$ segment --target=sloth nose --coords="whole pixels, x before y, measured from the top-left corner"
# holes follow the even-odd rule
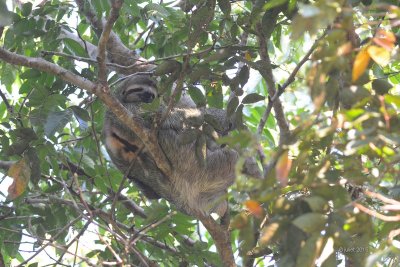
[[[154,94],[147,92],[140,94],[140,98],[142,102],[149,103],[153,101],[155,97]]]

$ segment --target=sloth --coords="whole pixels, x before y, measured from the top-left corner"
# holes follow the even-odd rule
[[[106,111],[103,130],[104,143],[112,161],[130,180],[134,182],[147,198],[152,199],[164,198],[175,205],[178,210],[190,215],[208,215],[214,212],[223,217],[227,209],[227,203],[225,196],[228,187],[235,181],[235,166],[238,159],[238,152],[226,146],[218,144],[215,139],[229,131],[233,126],[223,110],[197,107],[188,95],[183,94],[178,102],[156,129],[158,142],[161,148],[172,167],[171,177],[166,177],[157,165],[137,135],[116,118],[112,111]],[[113,93],[123,106],[142,121],[144,128],[153,129],[155,116],[165,112],[167,108],[165,104],[160,104],[159,110],[152,112],[143,110],[143,104],[152,102],[158,96],[155,82],[148,75],[135,75],[125,79]],[[220,126],[216,129],[205,122],[205,117],[211,117]],[[203,144],[203,158],[199,157],[196,151]]]

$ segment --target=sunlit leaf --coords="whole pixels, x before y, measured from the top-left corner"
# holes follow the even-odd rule
[[[378,64],[383,67],[387,65],[390,61],[390,52],[386,49],[385,48],[372,45],[368,47],[368,53],[371,58]]]
[[[367,48],[364,48],[360,50],[355,59],[353,64],[352,75],[352,80],[353,82],[357,81],[360,76],[364,73],[368,65],[370,60],[370,56],[367,50]]]
[[[296,218],[292,223],[299,228],[305,232],[308,233],[320,230],[323,228],[327,220],[327,216],[323,214],[317,213],[306,213]]]
[[[272,1],[268,1],[268,3],[267,3],[263,6],[263,10],[265,10],[266,11],[278,6],[285,4],[288,0],[270,0]]]

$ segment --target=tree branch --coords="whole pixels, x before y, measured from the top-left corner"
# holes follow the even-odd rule
[[[13,107],[10,105],[8,100],[5,95],[1,90],[0,88],[0,96],[5,104],[7,109],[9,112],[13,112]]]
[[[106,55],[106,47],[114,24],[119,16],[119,10],[121,9],[123,1],[121,0],[112,0],[111,2],[112,8],[110,12],[110,15],[103,29],[99,40],[98,47],[98,51],[97,60],[99,64],[98,76],[98,80],[105,86],[107,82]]]
[[[232,267],[236,266],[232,250],[230,239],[230,233],[228,229],[225,229],[209,216],[207,217],[198,215],[199,219],[212,237],[216,246],[222,262],[224,267]]]
[[[258,128],[258,132],[262,132],[267,119],[272,107],[274,108],[275,113],[275,117],[277,121],[278,126],[280,130],[280,137],[279,144],[285,144],[287,140],[290,136],[289,126],[286,120],[281,101],[277,98],[280,96],[276,94],[276,87],[272,70],[272,66],[270,58],[268,52],[268,48],[267,41],[270,37],[271,32],[270,31],[269,36],[265,36],[261,24],[256,25],[258,35],[259,49],[260,56],[262,60],[258,69],[260,73],[267,83],[269,96],[271,103],[271,107],[265,111],[261,120]],[[275,25],[277,17],[277,11],[272,15],[276,17],[271,19],[271,28]],[[276,95],[276,100],[271,101],[275,96]]]

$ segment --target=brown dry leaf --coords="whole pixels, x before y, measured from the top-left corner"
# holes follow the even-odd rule
[[[352,43],[350,42],[346,42],[346,43],[342,45],[339,47],[338,47],[337,51],[337,55],[339,56],[343,56],[348,54],[352,52]]]
[[[394,34],[392,32],[383,30],[384,29],[379,29],[376,34],[374,38],[372,39],[374,43],[375,43],[383,48],[388,49],[386,50],[391,51],[394,47],[396,42],[396,38]]]
[[[385,48],[372,45],[368,47],[368,53],[371,58],[378,64],[383,67],[387,65],[390,61],[390,52],[386,49]]]
[[[246,207],[250,212],[250,213],[259,218],[261,218],[263,215],[263,209],[258,201],[252,200],[248,200],[244,203]]]
[[[277,179],[283,187],[287,185],[288,181],[288,175],[290,171],[292,163],[292,161],[289,157],[288,152],[286,149],[279,158],[275,167],[276,175]]]
[[[363,74],[366,69],[368,65],[370,60],[370,56],[367,50],[368,50],[368,47],[361,49],[357,55],[354,61],[352,72],[352,82],[353,82],[357,81],[359,77]]]
[[[29,182],[31,171],[30,167],[25,158],[23,158],[16,163],[12,165],[8,171],[8,176],[12,177],[13,179],[13,183],[9,186],[8,191],[8,197],[12,200],[13,200],[18,197],[23,193],[24,193]]]

